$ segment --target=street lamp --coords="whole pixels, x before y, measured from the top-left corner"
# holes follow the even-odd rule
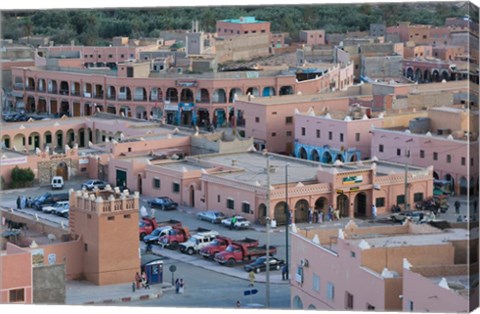
[[[289,230],[290,214],[288,202],[288,170],[289,164],[288,161],[285,165],[285,200],[286,206],[285,204],[286,224],[285,230],[286,252],[286,257],[285,261],[286,267],[286,272],[285,276],[286,280],[289,280],[289,254],[288,250],[289,242]]]

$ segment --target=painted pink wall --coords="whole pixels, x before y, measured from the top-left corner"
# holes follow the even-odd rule
[[[2,252],[0,255],[1,278],[0,283],[0,303],[9,303],[9,290],[16,289],[25,289],[24,292],[24,304],[32,304],[33,299],[32,298],[32,256],[28,250],[21,249],[8,242],[7,244],[7,250]]]
[[[344,149],[355,148],[361,151],[361,158],[370,157],[371,134],[370,131],[372,125],[378,128],[383,127],[383,119],[375,118],[364,120],[356,120],[348,121],[333,119],[328,119],[323,116],[310,116],[304,113],[295,115],[295,139],[298,143],[311,145],[320,147],[327,145],[333,148],[340,149],[343,145]],[[356,133],[360,133],[360,140],[356,142]],[[340,134],[343,133],[344,138],[343,142],[340,142]],[[301,128],[305,128],[305,136],[302,136]],[[320,130],[320,139],[316,135],[317,129]],[[329,132],[332,132],[332,141],[328,136]]]
[[[403,305],[404,311],[409,311],[409,301],[413,301],[413,312],[431,312],[446,313],[451,312],[458,313],[470,311],[470,303],[468,298],[462,296],[451,290],[448,290],[439,286],[433,282],[430,278],[423,276],[410,270],[405,269],[403,272]]]

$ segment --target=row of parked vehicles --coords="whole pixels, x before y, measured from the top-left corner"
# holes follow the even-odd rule
[[[234,229],[248,229],[250,226],[250,222],[245,218],[241,216],[236,216],[228,218],[221,212],[215,211],[205,211],[197,214],[198,219],[210,222],[214,224],[220,224],[227,227]],[[232,224],[232,219],[234,220]]]
[[[68,218],[69,212],[69,193],[52,193],[48,192],[38,196],[32,199],[31,202],[30,207],[36,210],[41,211],[45,213],[49,213]]]
[[[266,260],[265,256],[267,252],[266,246],[260,246],[258,240],[247,238],[236,240],[219,234],[217,231],[203,228],[199,228],[191,230],[176,220],[172,220],[157,222],[154,218],[148,217],[143,217],[140,223],[140,236],[146,244],[149,245],[155,244],[161,247],[179,251],[188,255],[199,254],[205,258],[230,267],[240,263],[252,262],[243,266],[245,270],[258,272],[266,270]],[[284,263],[284,261],[273,256],[278,250],[275,246],[269,246],[270,264],[270,269],[280,269]],[[149,234],[145,234],[142,238],[142,233],[146,232],[146,225],[150,228],[157,226]]]

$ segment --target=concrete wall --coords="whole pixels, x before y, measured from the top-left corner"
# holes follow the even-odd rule
[[[33,267],[33,304],[65,304],[66,298],[66,289],[65,266],[64,264],[56,264],[58,265],[39,266]]]
[[[230,36],[222,40],[217,40],[215,45],[216,51],[216,59],[218,64],[220,64],[233,61],[248,60],[259,57],[262,57],[270,55],[269,49],[270,45],[270,37],[268,33],[263,34],[251,34],[239,36]]]

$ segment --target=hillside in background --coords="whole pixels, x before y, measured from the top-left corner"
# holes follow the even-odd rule
[[[324,29],[330,33],[343,33],[347,31],[367,31],[371,23],[386,22],[387,26],[395,25],[398,21],[409,21],[415,24],[429,24],[437,26],[443,25],[446,17],[460,17],[469,14],[469,6],[467,2],[426,3],[340,4],[329,4],[277,6],[200,7],[128,9],[62,10],[6,11],[1,12],[1,23],[2,37],[8,39],[17,39],[24,36],[41,35],[48,35],[58,44],[69,44],[71,40],[83,45],[106,45],[113,36],[127,36],[131,38],[157,37],[163,30],[190,29],[192,20],[198,20],[203,31],[215,33],[215,22],[221,19],[238,18],[242,16],[254,16],[259,20],[271,21],[272,32],[288,32],[293,39],[297,39],[300,29]]]

